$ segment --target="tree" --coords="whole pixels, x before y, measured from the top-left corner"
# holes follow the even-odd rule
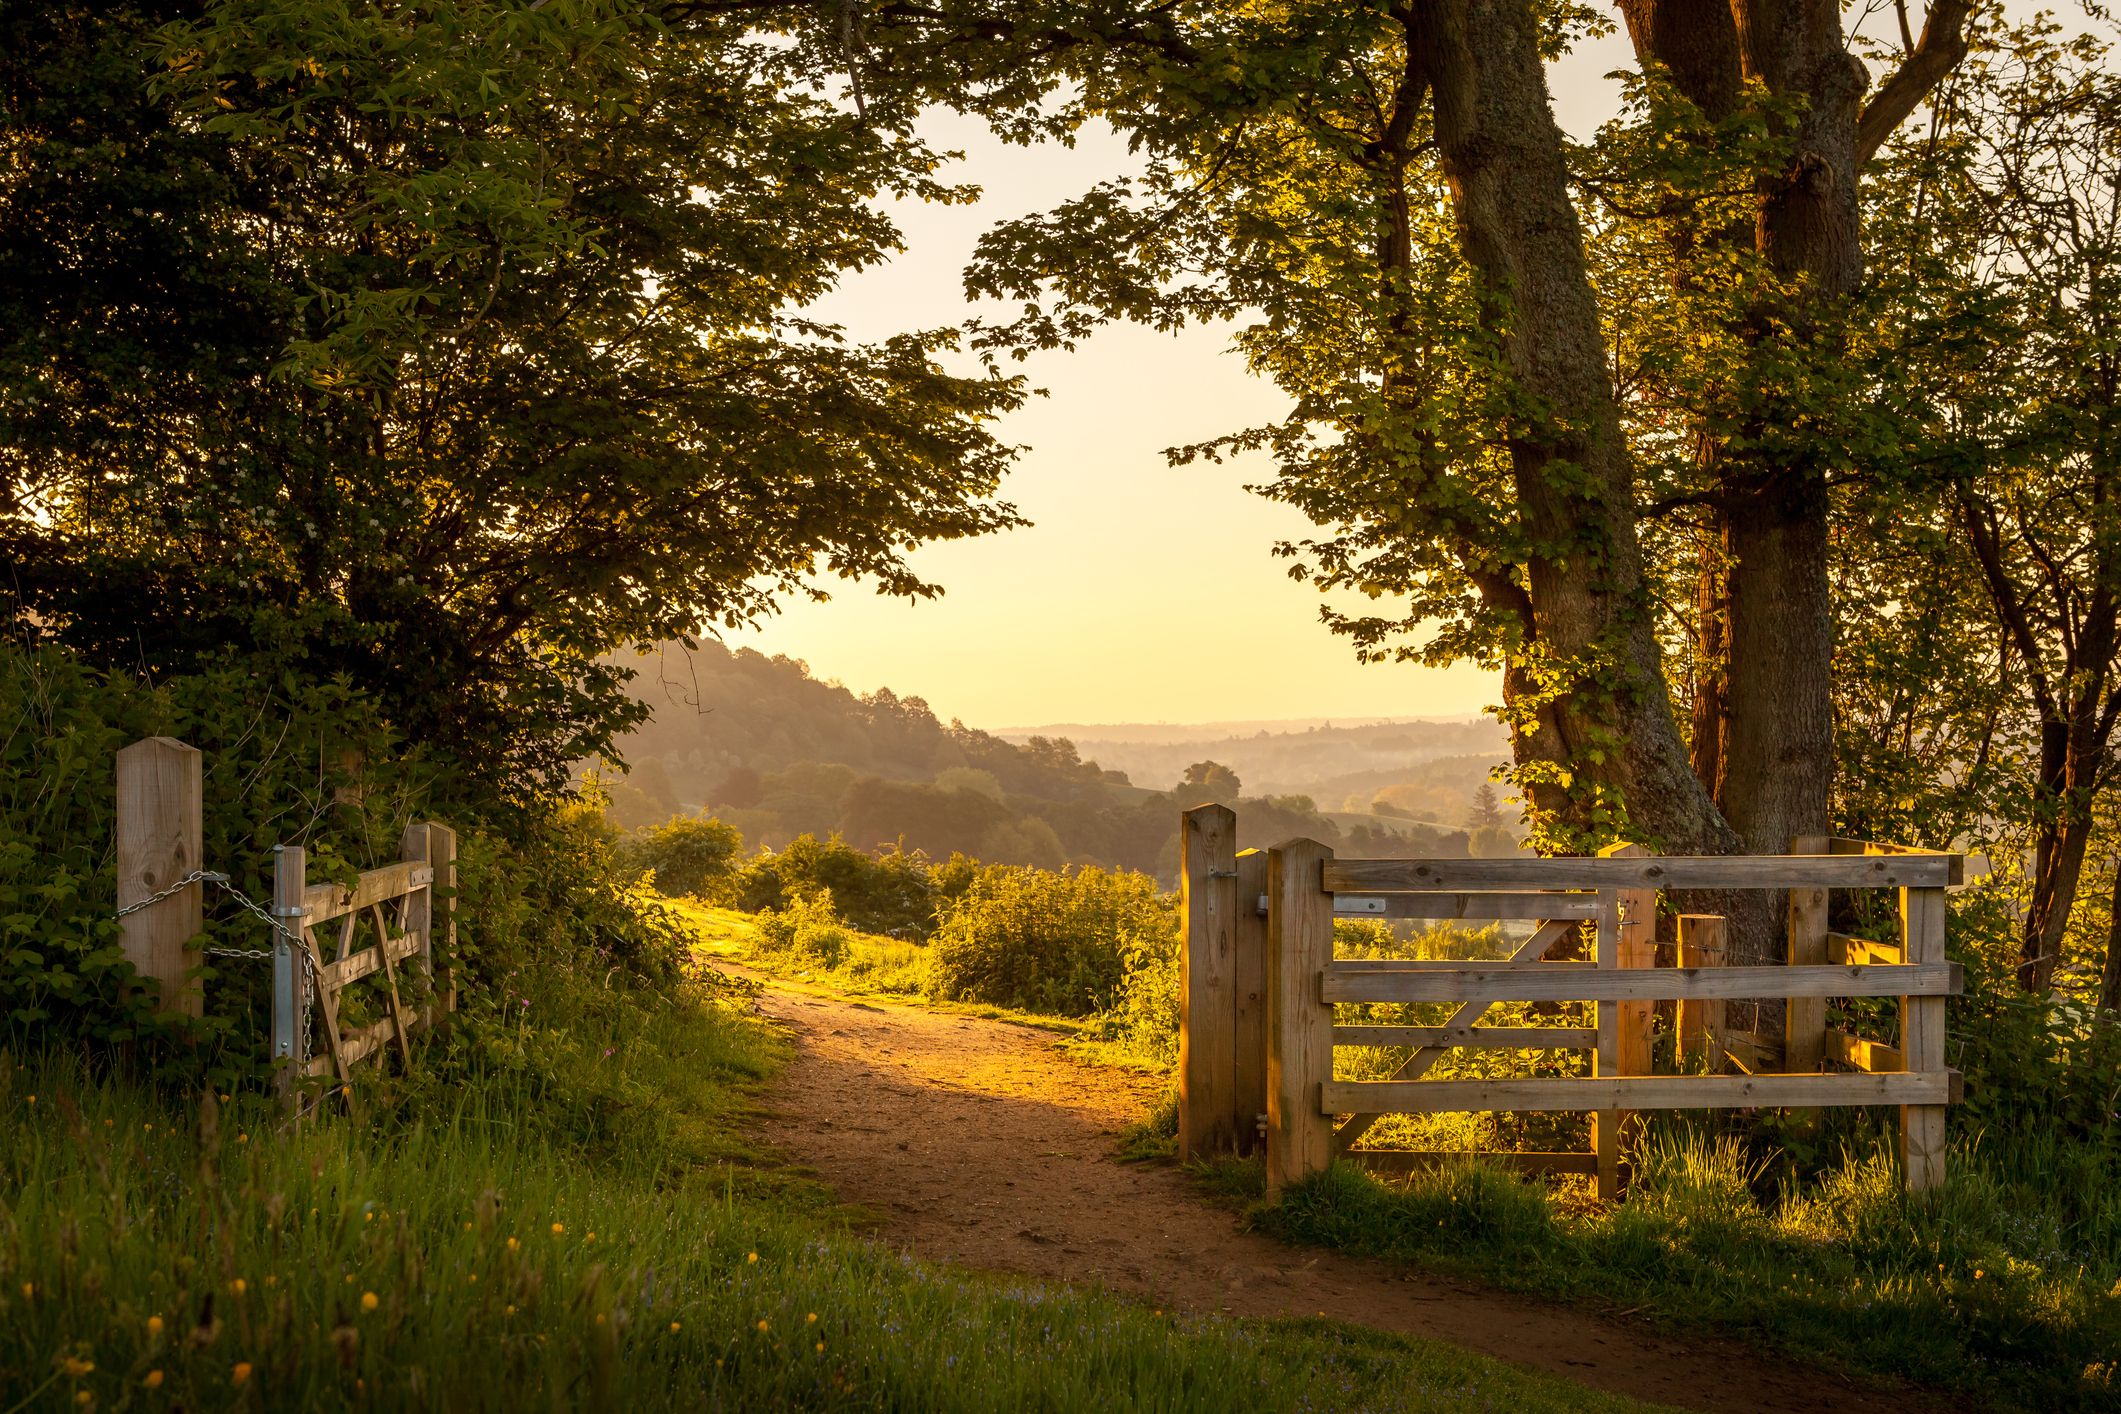
[[[935,361],[953,335],[915,332],[864,347],[800,312],[840,278],[896,248],[879,194],[952,200],[912,128],[913,100],[878,92],[856,114],[814,93],[820,58],[735,18],[698,15],[681,24],[622,0],[347,7],[296,0],[130,6],[13,5],[0,20],[0,83],[8,96],[0,160],[0,534],[9,610],[101,661],[164,669],[232,645],[283,670],[348,678],[383,697],[398,724],[499,783],[553,783],[633,718],[610,649],[752,619],[814,571],[873,579],[890,594],[933,594],[904,558],[915,541],[979,534],[1016,522],[990,495],[1008,456],[986,427],[1021,391],[1008,379],[946,375]]]
[[[1468,822],[1470,828],[1476,830],[1500,827],[1503,823],[1503,816],[1493,787],[1484,780],[1476,788]]]
[[[1187,767],[1177,788],[1178,795],[1189,799],[1198,798],[1194,803],[1208,801],[1233,804],[1241,795],[1241,781],[1234,771],[1221,763],[1209,760],[1192,764]],[[1305,809],[1311,808],[1306,801]]]

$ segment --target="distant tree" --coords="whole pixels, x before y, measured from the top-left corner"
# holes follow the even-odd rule
[[[966,767],[955,767],[940,773],[935,780],[936,787],[945,792],[969,792],[996,802],[1002,801],[1004,793],[1000,781],[989,771]]]
[[[1471,831],[1467,843],[1467,853],[1473,857],[1506,857],[1517,853],[1519,848],[1516,838],[1503,824],[1479,825]]]
[[[763,798],[764,785],[760,772],[748,766],[739,766],[729,771],[711,793],[711,803],[745,809],[757,806]]]
[[[1472,807],[1469,818],[1469,827],[1475,831],[1502,827],[1504,820],[1495,792],[1490,784],[1484,781],[1478,785],[1474,794]]]
[[[619,845],[619,858],[629,869],[653,870],[656,890],[669,895],[706,895],[732,875],[744,845],[739,831],[719,820],[700,816],[680,817],[629,835]]]
[[[1231,804],[1238,799],[1241,791],[1241,780],[1231,768],[1213,760],[1194,763],[1187,767],[1178,788],[1181,795],[1195,798],[1194,803],[1204,800]]]

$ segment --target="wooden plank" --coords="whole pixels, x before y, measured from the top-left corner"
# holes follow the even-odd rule
[[[1654,967],[1657,892],[1653,887],[1605,890],[1608,909],[1601,921],[1596,965],[1609,973],[1626,974]],[[1594,1054],[1594,1075],[1616,1077],[1650,1075],[1654,1001],[1600,1001],[1596,1005],[1598,1045]],[[1637,1146],[1643,1126],[1632,1110],[1601,1110],[1593,1115],[1592,1129],[1599,1197],[1605,1201],[1618,1200],[1625,1180],[1624,1155]],[[1653,856],[1643,845],[1622,842],[1609,845],[1599,851],[1600,860],[1643,860]]]
[[[310,1077],[337,1074],[344,1080],[352,1066],[367,1058],[394,1038],[394,1024],[389,1017],[348,1032],[341,1039],[335,1053],[341,1063],[335,1067],[333,1054],[312,1057],[306,1072]]]
[[[1321,866],[1333,856],[1327,847],[1307,839],[1293,839],[1271,852],[1268,985],[1269,1042],[1267,1060],[1268,1133],[1266,1151],[1266,1182],[1270,1196],[1287,1184],[1326,1169],[1333,1154],[1330,1117],[1317,1103],[1321,1085],[1331,1082],[1333,1011],[1318,996],[1316,979],[1332,958],[1332,899],[1320,886]]]
[[[1424,892],[1414,893],[1335,894],[1335,917],[1436,920],[1533,920],[1566,919],[1589,920],[1596,917],[1599,905],[1596,893],[1536,892]]]
[[[1809,1108],[1882,1104],[1944,1106],[1951,1093],[1950,1075],[1938,1073],[1712,1076],[1588,1077],[1521,1079],[1426,1080],[1413,1082],[1331,1082],[1323,1087],[1320,1102],[1323,1113],[1357,1110],[1402,1113],[1471,1112],[1477,1111],[1546,1112],[1789,1107]]]
[[[1814,885],[1790,888],[1786,901],[1786,961],[1795,968],[1827,963],[1828,889]],[[1792,996],[1785,999],[1784,1070],[1791,1073],[1809,1073],[1819,1071],[1823,1059],[1826,1022],[1826,998],[1816,996]],[[1792,843],[1793,854],[1825,854],[1830,840],[1824,836],[1798,836]]]
[[[1346,1158],[1361,1165],[1365,1170],[1384,1176],[1401,1176],[1451,1164],[1475,1160],[1534,1174],[1576,1173],[1596,1174],[1598,1166],[1596,1153],[1484,1151],[1424,1151],[1356,1149],[1348,1152]]]
[[[1953,855],[1824,856],[1649,856],[1641,858],[1527,857],[1337,861],[1326,866],[1325,887],[1337,894],[1465,890],[1651,888],[1702,889],[1780,889],[1802,884],[1831,888],[1942,887],[1953,871]]]
[[[116,819],[115,824],[116,903],[120,910],[137,904],[204,866],[203,835],[203,756],[198,750],[172,738],[153,736],[115,752]],[[203,885],[194,883],[120,919],[121,949],[140,977],[155,986],[155,1009],[163,1015],[202,1016],[204,992],[197,978],[188,975],[199,961],[193,946],[203,929]]]
[[[1827,849],[1823,852],[1840,855],[1926,856],[1944,858],[1951,861],[1951,870],[1945,882],[1949,887],[1963,884],[1964,855],[1905,845],[1837,837],[1826,840]]]
[[[407,1019],[399,989],[394,959],[388,944],[391,940],[390,927],[385,917],[382,905],[378,904],[368,910],[378,937],[377,948],[381,955],[391,1018],[394,1024],[396,1040],[402,1063],[409,1069],[411,1062]]]
[[[1260,1149],[1267,1105],[1266,1056],[1267,1034],[1267,921],[1265,912],[1242,907],[1242,903],[1268,891],[1268,853],[1255,849],[1240,852],[1235,859],[1237,896],[1241,902],[1235,922],[1235,1014],[1233,1119],[1237,1126],[1238,1152],[1249,1156]]]
[[[1208,804],[1184,811],[1181,820],[1180,912],[1182,921],[1178,1077],[1179,1101],[1178,1151],[1181,1162],[1203,1160],[1237,1150],[1237,1136],[1234,1123],[1236,990],[1235,941],[1237,898],[1235,859],[1236,816],[1226,805]]]
[[[1707,1063],[1709,1069],[1719,1069],[1723,1055],[1722,1038],[1726,1028],[1726,1005],[1721,999],[1689,998],[1678,1001],[1675,1040],[1681,1062]],[[1679,916],[1676,938],[1677,966],[1694,969],[1724,966],[1727,959],[1727,920],[1720,915],[1687,914]]]
[[[1552,947],[1576,934],[1580,930],[1574,921],[1554,920],[1545,923],[1517,948],[1509,962],[1518,964],[1536,962]],[[1419,1049],[1408,1057],[1393,1074],[1392,1080],[1413,1080],[1426,1073],[1446,1052],[1443,1047]],[[1334,1133],[1335,1153],[1345,1153],[1382,1115],[1354,1113]],[[1448,1021],[1449,1026],[1472,1026],[1497,998],[1474,998],[1461,1005]]]
[[[1595,1047],[1597,1034],[1594,1028],[1358,1025],[1336,1025],[1332,1031],[1335,1046],[1536,1049],[1583,1049]]]
[[[310,910],[308,920],[312,926],[339,919],[377,904],[401,897],[433,882],[434,870],[430,864],[413,861],[404,861],[362,873],[354,887],[349,889],[336,884],[318,884],[309,886],[304,905]]]
[[[297,1115],[300,1097],[296,1085],[302,1052],[315,1032],[314,1020],[303,1005],[305,961],[308,950],[300,915],[301,901],[306,893],[306,851],[300,846],[275,845],[271,912],[278,925],[273,936],[274,974],[272,998],[274,1082],[282,1106]]]
[[[1353,976],[1414,974],[1451,974],[1474,969],[1509,975],[1546,976],[1593,973],[1598,970],[1595,963],[1582,961],[1560,962],[1533,961],[1522,962],[1515,959],[1443,958],[1353,958],[1333,960],[1332,969],[1336,975]]]
[[[1909,1191],[1922,1192],[1940,1188],[1945,1181],[1947,1099],[1907,1101],[1901,1112],[1901,1153],[1905,1180]],[[1945,1003],[1941,995],[1919,994],[1909,989],[1902,1003],[1901,1046],[1909,1079],[1941,1079],[1945,1073]],[[1918,967],[1951,966],[1945,962],[1946,895],[1941,888],[1908,888],[1901,894],[1902,944],[1909,972]]]
[[[1747,1074],[1758,1074],[1768,1072],[1780,1072],[1782,1068],[1782,1049],[1779,1039],[1766,1036],[1757,1032],[1727,1032],[1722,1042],[1725,1054]]]
[[[1828,1059],[1873,1073],[1896,1072],[1906,1070],[1904,1057],[1898,1048],[1861,1038],[1845,1030],[1829,1029],[1825,1034],[1825,1054]]]
[[[1569,964],[1547,964],[1539,969],[1473,965],[1457,970],[1344,970],[1336,963],[1323,970],[1318,993],[1325,1002],[1456,1002],[1476,999],[1538,1001],[1640,1001],[1805,996],[1828,997],[1892,996],[1943,997],[1961,992],[1962,972],[1956,963],[1804,967],[1734,967],[1695,969],[1600,970]]]
[[[455,830],[438,822],[428,822],[430,851],[427,859],[434,872],[429,890],[432,912],[429,943],[437,984],[441,988],[443,1011],[455,1011],[457,1004],[456,946],[457,942],[457,845]]]
[[[319,974],[317,981],[319,986],[335,991],[375,973],[383,967],[383,948],[367,947],[344,958],[326,965]],[[425,942],[424,935],[408,933],[400,937],[389,939],[386,944],[393,961],[401,960],[421,951]]]
[[[1830,932],[1827,936],[1827,962],[1843,965],[1857,965],[1867,963],[1898,964],[1905,960],[1904,949],[1897,943],[1884,943],[1840,933]]]
[[[438,1018],[438,1003],[431,935],[433,915],[433,890],[431,884],[406,895],[401,908],[401,922],[405,934],[418,940],[419,970],[427,989],[421,1012],[422,1020],[431,1027]],[[413,864],[431,864],[430,824],[417,821],[407,827],[401,839],[401,860]]]

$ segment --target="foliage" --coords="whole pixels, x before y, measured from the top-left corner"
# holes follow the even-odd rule
[[[738,871],[726,885],[720,900],[746,912],[779,911],[821,894],[829,895],[831,910],[852,926],[871,932],[925,936],[935,925],[935,896],[928,869],[920,858],[894,851],[875,856],[851,847],[834,835],[823,841],[805,834],[778,852],[763,852]]]
[[[622,837],[615,850],[620,867],[641,871],[653,871],[655,887],[664,894],[709,896],[734,874],[744,843],[738,831],[711,816],[680,816]]]
[[[1130,954],[1143,945],[1168,944],[1176,929],[1175,901],[1143,874],[1086,868],[1058,872],[990,865],[979,868],[962,898],[950,907],[932,941],[937,996],[1068,1016],[1083,1016],[1110,1006],[1118,996]]]
[[[871,580],[893,595],[937,593],[908,566],[907,547],[1014,525],[1014,512],[989,500],[1009,455],[986,425],[1021,396],[1010,379],[945,374],[948,330],[858,345],[801,310],[898,246],[879,197],[955,201],[899,99],[848,112],[817,91],[819,56],[731,18],[671,25],[656,6],[606,0],[347,8],[308,0],[211,0],[197,5],[9,9],[0,29],[7,121],[0,138],[0,517],[9,606],[101,663],[144,662],[166,672],[230,644],[325,681],[344,674],[410,736],[446,747],[498,789],[549,790],[638,716],[607,653],[623,646],[751,620],[816,571]]]
[[[795,900],[785,911],[770,911],[757,916],[756,933],[762,950],[783,966],[825,970],[838,969],[846,960],[849,949],[848,931],[836,913],[830,889],[823,889]]]

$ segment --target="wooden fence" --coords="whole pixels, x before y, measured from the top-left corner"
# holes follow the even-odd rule
[[[1446,1156],[1355,1147],[1381,1115],[1459,1111],[1591,1111],[1594,1145],[1587,1153],[1496,1155],[1530,1170],[1595,1173],[1602,1197],[1617,1197],[1623,1178],[1623,1139],[1641,1110],[1898,1105],[1905,1181],[1915,1190],[1942,1183],[1945,1106],[1957,1098],[1957,1077],[1944,1063],[1945,998],[1960,991],[1959,969],[1944,959],[1945,887],[1960,881],[1960,856],[1845,840],[1800,840],[1791,856],[1661,857],[1618,845],[1596,857],[1337,861],[1328,847],[1299,838],[1267,851],[1234,852],[1235,814],[1223,806],[1186,811],[1182,833],[1183,955],[1180,1054],[1180,1150],[1185,1158],[1263,1147],[1270,1190],[1322,1169],[1337,1156],[1396,1172]],[[1532,932],[1507,958],[1493,961],[1336,959],[1335,917],[1528,922]],[[1779,890],[1788,896],[1788,965],[1727,966],[1721,916],[1677,917],[1670,966],[1657,965],[1661,890]],[[1595,1057],[1590,1077],[1422,1080],[1452,1049],[1583,1049]],[[1888,943],[1828,931],[1828,889],[1897,889],[1900,937]],[[1897,1045],[1827,1027],[1829,999],[1900,998]],[[1765,1074],[1758,1063],[1778,1048],[1724,1025],[1725,1002],[1784,1000],[1783,1069]],[[1334,1006],[1344,1003],[1441,1003],[1455,1006],[1446,1022],[1421,1026],[1339,1024]],[[1480,1026],[1489,1006],[1509,1001],[1590,1004],[1595,1025]],[[1337,1046],[1408,1048],[1407,1057],[1385,1081],[1336,1081],[1332,1054]],[[1656,1003],[1673,1000],[1678,1056],[1705,1073],[1656,1075],[1652,1064]],[[1553,961],[1547,955],[1591,929],[1588,959]]]
[[[399,862],[361,873],[351,885],[308,882],[306,850],[289,844],[274,848],[274,889],[270,909],[245,898],[203,860],[203,757],[186,744],[157,736],[117,753],[116,861],[123,948],[139,975],[156,985],[162,1012],[198,1016],[203,1008],[197,945],[202,931],[207,884],[215,885],[259,917],[270,935],[261,948],[216,948],[222,955],[272,960],[272,1051],[283,1091],[292,1096],[301,1080],[315,1076],[347,1081],[354,1066],[391,1048],[409,1063],[411,1035],[454,1008],[456,842],[454,830],[435,822],[413,823],[402,835]],[[380,1017],[356,1026],[341,1014],[346,987],[381,972]]]

